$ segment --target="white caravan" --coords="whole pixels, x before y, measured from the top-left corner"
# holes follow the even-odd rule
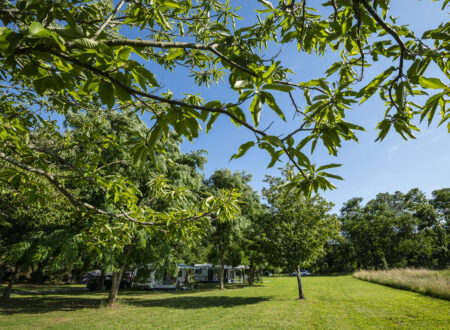
[[[194,280],[198,282],[220,282],[220,266],[211,264],[194,264]],[[233,267],[228,265],[224,265],[224,283],[236,283],[236,276],[235,271]]]
[[[133,281],[133,287],[143,289],[171,289],[184,288],[190,282],[191,278],[191,274],[194,267],[189,265],[181,264],[177,264],[177,273],[176,277],[168,275],[167,273],[162,274],[161,276],[157,276],[156,271],[152,269],[152,264],[148,264],[139,266],[133,273],[133,277],[137,279]],[[144,276],[141,274],[145,274]]]

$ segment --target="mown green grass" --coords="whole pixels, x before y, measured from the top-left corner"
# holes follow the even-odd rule
[[[362,270],[353,274],[354,277],[363,280],[390,286],[396,288],[412,291],[427,295],[443,299],[450,300],[450,270],[442,270],[440,271],[424,269],[416,269],[410,268],[396,269],[384,270]]]
[[[103,307],[107,293],[75,292],[68,294],[12,295],[10,303],[0,303],[0,328],[52,328],[56,329],[119,328],[184,328],[207,329],[240,328],[303,328],[331,329],[368,328],[448,328],[450,324],[450,302],[414,293],[358,280],[348,276],[339,277],[314,277],[304,278],[304,285],[306,300],[302,301],[297,300],[296,279],[291,277],[279,278],[266,278],[263,284],[253,288],[238,286],[223,291],[212,289],[173,292],[131,291],[122,292],[118,308],[110,309]]]

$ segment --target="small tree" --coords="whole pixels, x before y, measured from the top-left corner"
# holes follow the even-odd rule
[[[267,176],[266,180],[269,184],[269,189],[264,189],[263,194],[271,205],[271,211],[264,219],[264,231],[269,259],[273,265],[283,267],[291,271],[295,271],[297,275],[299,299],[304,299],[301,277],[301,269],[312,265],[324,251],[324,246],[327,241],[339,235],[339,225],[337,217],[329,214],[332,205],[319,196],[315,196],[308,200],[301,196],[291,194],[287,195],[282,186],[282,179]]]

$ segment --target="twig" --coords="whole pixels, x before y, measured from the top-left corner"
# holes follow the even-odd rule
[[[359,0],[371,15],[377,22],[379,24],[383,27],[383,29],[387,31],[396,41],[399,45],[403,52],[410,54],[411,53],[410,51],[405,45],[399,36],[393,29],[389,27],[377,13],[369,4],[366,0]]]
[[[123,5],[125,2],[125,0],[121,0],[115,8],[111,14],[100,27],[94,34],[92,37],[93,40],[97,39],[97,38],[106,27],[112,19],[117,13]]]

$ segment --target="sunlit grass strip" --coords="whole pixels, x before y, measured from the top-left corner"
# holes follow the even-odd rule
[[[389,270],[361,270],[353,274],[353,277],[363,280],[371,282],[411,291],[443,299],[450,300],[450,270],[437,271],[424,269],[414,269],[410,268],[398,269],[394,268]]]

